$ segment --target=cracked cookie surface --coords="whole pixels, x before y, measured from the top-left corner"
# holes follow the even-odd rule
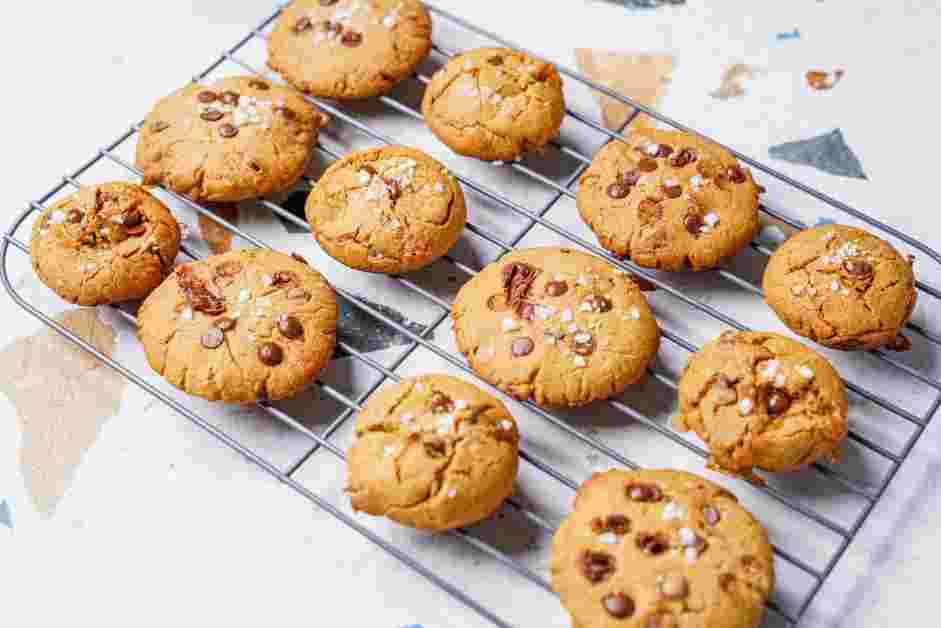
[[[602,148],[580,180],[576,201],[580,215],[606,249],[615,255],[628,258],[642,266],[668,271],[703,270],[717,267],[723,259],[737,253],[749,244],[759,228],[758,210],[760,187],[755,183],[749,170],[738,163],[734,156],[722,147],[685,133],[652,129],[635,129],[628,137],[630,144],[615,140]]]
[[[348,453],[348,492],[354,509],[378,516],[385,516],[404,525],[427,530],[446,530],[471,524],[491,516],[512,492],[518,466],[519,435],[515,421],[500,401],[463,380],[445,375],[428,375],[408,379],[383,389],[372,396],[356,420],[356,438]]]
[[[726,332],[690,357],[679,384],[679,413],[675,422],[679,429],[694,430],[708,446],[711,454],[710,466],[761,483],[752,470],[756,468],[774,472],[793,471],[823,458],[836,459],[848,429],[848,403],[842,379],[829,362],[808,347],[778,334],[754,332]]]
[[[185,392],[211,400],[232,403],[249,403],[265,399],[276,400],[290,397],[307,387],[330,360],[335,345],[338,308],[334,292],[323,277],[299,258],[272,251],[257,249],[232,252],[179,266],[143,303],[138,313],[138,333],[150,366],[170,383]]]
[[[577,491],[572,513],[562,522],[552,541],[551,583],[576,626],[598,628],[756,628],[760,624],[766,600],[774,588],[773,553],[764,528],[727,490],[692,473],[668,470],[614,471],[593,474]]]
[[[165,279],[178,253],[181,235],[178,223],[166,206],[139,186],[120,181],[87,187],[45,209],[33,225],[30,244],[31,261],[37,275],[47,286],[67,301],[85,306],[115,303],[144,298]]]
[[[459,239],[467,219],[465,200],[460,186],[443,165],[420,151],[402,146],[393,146],[354,153],[330,166],[313,189],[306,204],[306,215],[315,238],[328,254],[349,267],[369,272],[396,273],[410,272],[426,266],[446,253]]]
[[[411,75],[420,62],[426,58],[431,49],[432,22],[426,8],[416,0],[297,0],[289,5],[277,20],[268,45],[268,65],[300,90],[315,96],[339,99],[360,99],[386,94],[398,83]]]
[[[565,113],[565,105],[561,79],[555,67],[520,52],[502,48],[482,48],[455,56],[434,75],[424,94],[422,110],[427,125],[438,138],[458,154],[489,161],[510,161],[529,151],[539,150],[558,135]]]
[[[905,258],[887,242],[863,230],[843,225],[830,224],[804,230],[786,241],[770,258],[763,280],[766,301],[782,321],[795,333],[832,348],[846,350],[873,349],[884,346],[896,350],[907,350],[910,341],[899,333],[910,319],[916,303],[917,293],[911,258]]]
[[[259,197],[289,188],[300,179],[320,128],[326,125],[327,117],[317,111],[293,90],[254,77],[229,77],[207,84],[191,84],[160,100],[148,115],[141,130],[136,153],[136,166],[143,172],[145,184],[160,184],[177,193],[198,201],[233,202]]]
[[[641,378],[659,348],[659,328],[645,297],[630,276],[596,257],[571,249],[547,247],[515,251],[487,267],[460,289],[452,308],[457,344],[475,371],[485,380],[518,399],[532,399],[539,405],[579,406],[616,395]]]

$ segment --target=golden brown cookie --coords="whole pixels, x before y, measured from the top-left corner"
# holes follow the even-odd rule
[[[668,271],[703,270],[717,267],[723,259],[735,254],[749,244],[759,228],[758,206],[759,188],[748,169],[744,167],[724,148],[689,134],[651,129],[636,129],[628,135],[630,143],[615,141],[608,144],[596,155],[590,167],[581,178],[577,196],[577,206],[582,217],[604,247],[615,255],[629,258],[639,265]]]
[[[596,257],[570,249],[547,247],[515,251],[487,267],[460,289],[452,309],[457,345],[480,377],[518,399],[532,398],[537,404],[578,406],[615,395],[640,378],[659,348],[659,328],[642,292],[628,274],[618,270]]]
[[[765,529],[727,490],[705,479],[687,472],[669,470],[615,471],[594,474],[577,492],[572,513],[562,523],[554,537],[551,569],[553,586],[577,627],[593,628],[756,628],[761,622],[765,604],[774,587],[773,554]]]
[[[296,0],[279,16],[269,40],[269,54],[268,65],[299,89],[315,96],[339,99],[359,99],[386,94],[398,83],[411,75],[417,66],[430,53],[432,24],[427,10],[416,0]]]
[[[191,84],[159,101],[144,122],[137,147],[136,165],[144,174],[146,184],[161,184],[173,191],[199,201],[233,202],[262,196],[291,187],[300,179],[319,131],[327,123],[327,117],[317,111],[293,90],[254,77],[232,77],[215,81],[211,85]]]
[[[466,222],[467,212],[461,187],[443,165],[420,151],[400,146],[390,146],[353,153],[330,166],[312,191],[306,205],[306,214],[315,238],[328,254],[349,267],[370,272],[402,273],[420,269],[445,254],[458,240]]]
[[[565,105],[561,79],[555,67],[520,52],[502,48],[481,48],[456,56],[434,75],[424,94],[422,112],[431,131],[456,153],[489,161],[510,161],[529,151],[539,150],[558,135],[565,113]]]
[[[33,225],[30,246],[32,265],[41,280],[66,301],[85,306],[115,303],[144,298],[162,282],[172,267],[179,250],[181,234],[178,223],[166,206],[137,185],[121,182],[114,182],[87,187],[45,209]]]
[[[708,446],[712,457],[710,465],[730,473],[758,481],[752,472],[753,467],[775,472],[796,470],[821,458],[838,459],[840,443],[848,434],[848,403],[842,379],[828,361],[804,345],[778,334],[754,332],[727,332],[705,346],[690,358],[679,384],[679,413],[675,422],[679,429],[694,430]]]
[[[322,276],[300,259],[273,251],[257,249],[231,252],[180,266],[141,306],[138,317],[138,333],[150,366],[172,384],[184,391],[214,401],[245,403],[266,399],[276,400],[291,397],[310,384],[331,358],[334,349],[338,308],[334,292]]]
[[[355,440],[348,453],[348,490],[354,510],[387,517],[404,525],[427,530],[445,530],[468,525],[490,517],[511,493],[517,472],[519,435],[515,421],[501,402],[467,382],[447,375],[429,375],[407,379],[372,396],[357,419]]]
[[[763,280],[766,301],[784,323],[794,332],[831,348],[847,350],[872,349],[884,346],[897,350],[909,349],[909,341],[899,333],[910,319],[916,303],[917,293],[912,266],[913,258],[905,258],[887,242],[863,230],[843,225],[830,224],[808,229],[798,233],[784,243],[772,256],[766,268]]]

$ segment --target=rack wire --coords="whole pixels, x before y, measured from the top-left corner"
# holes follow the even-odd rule
[[[494,625],[509,626],[494,610],[408,552],[363,525],[328,500],[305,487],[293,476],[316,453],[323,450],[343,462],[345,455],[332,439],[382,383],[401,380],[398,370],[420,347],[476,379],[464,358],[433,343],[430,336],[447,318],[452,304],[405,276],[394,280],[440,310],[422,332],[413,331],[342,286],[335,289],[347,302],[408,339],[405,347],[387,366],[341,339],[337,346],[377,374],[377,380],[356,398],[320,380],[318,389],[345,408],[319,435],[268,401],[257,404],[263,412],[312,441],[306,453],[284,470],[121,363],[105,355],[30,302],[12,284],[7,267],[10,248],[28,254],[28,247],[16,234],[28,217],[66,188],[80,188],[79,178],[101,161],[112,162],[137,179],[141,173],[116,152],[137,134],[142,123],[135,124],[66,176],[19,215],[0,241],[0,280],[15,302],[23,309],[161,401],[230,448],[386,552]],[[835,535],[840,541],[820,569],[775,543],[775,556],[811,579],[812,585],[793,610],[770,600],[769,609],[788,624],[797,625],[907,458],[941,403],[941,382],[883,351],[873,351],[874,358],[934,391],[925,413],[917,414],[857,383],[847,380],[847,388],[858,397],[914,427],[898,453],[851,429],[850,439],[887,463],[888,471],[876,487],[865,486],[843,470],[818,463],[814,471],[864,502],[860,513],[847,525],[802,503],[774,485],[760,488],[763,496]],[[616,257],[546,217],[562,199],[574,199],[573,187],[592,159],[559,140],[553,142],[555,149],[578,164],[560,184],[519,160],[504,165],[551,190],[551,195],[538,211],[532,211],[473,178],[454,173],[464,187],[527,220],[525,228],[508,240],[477,224],[468,223],[467,231],[499,249],[501,255],[513,250],[537,225],[647,281],[689,307],[727,327],[744,330],[746,326],[723,311],[685,293],[657,274]],[[941,255],[910,236],[830,196],[730,148],[725,147],[751,167],[897,239],[941,265]],[[618,131],[613,131],[569,108],[567,117],[611,139],[623,139],[622,133],[636,116],[645,115],[679,130],[713,139],[555,63],[562,75],[634,108],[634,112]],[[582,445],[629,469],[639,465],[623,453],[550,412],[526,400],[518,404]],[[553,593],[545,577],[467,529],[449,533],[547,592]],[[279,7],[193,79],[200,82],[227,61],[260,77],[269,73],[243,60],[238,54],[251,40],[267,38],[265,31],[282,11]],[[604,404],[703,459],[709,457],[705,450],[624,400],[608,400]],[[304,95],[336,120],[379,144],[397,143],[343,106]],[[183,205],[257,247],[273,248],[267,243],[189,199],[164,190]],[[535,54],[426,1],[435,17],[500,45]],[[523,447],[520,457],[537,471],[575,491],[581,483]],[[511,497],[506,504],[548,535],[555,531],[554,524]],[[259,199],[259,204],[298,228],[308,229],[307,223],[273,200]],[[394,112],[421,121],[421,112],[391,95],[378,100]],[[696,352],[697,345],[661,322],[663,337],[681,351]],[[742,290],[760,297],[761,289],[727,269],[715,273]],[[941,347],[941,335],[912,323],[907,330],[933,345]],[[661,368],[650,367],[650,378],[675,391],[676,379]],[[763,205],[761,211],[800,230],[807,226],[780,211]],[[470,278],[479,271],[448,255],[445,260]],[[928,296],[941,300],[941,291],[920,281],[916,287]],[[433,53],[444,60],[455,53],[437,41]],[[342,156],[321,144],[315,149],[327,159],[336,160]],[[200,255],[184,244],[182,254],[196,260]],[[756,241],[751,247],[760,255],[772,252]],[[136,322],[131,313],[115,308],[128,322]],[[414,78],[426,85],[430,77],[419,72]]]

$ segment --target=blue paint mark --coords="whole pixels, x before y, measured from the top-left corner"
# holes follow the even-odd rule
[[[5,499],[0,502],[0,524],[12,530],[13,529],[12,512],[9,503]]]
[[[836,224],[834,220],[830,218],[826,217],[818,217],[815,221],[813,226],[817,226],[826,225]]]
[[[401,628],[424,628],[419,624],[413,624],[411,625],[404,626]]]
[[[799,30],[795,27],[792,31],[788,32],[781,32],[776,34],[776,39],[779,41],[795,39],[800,39],[801,37]]]

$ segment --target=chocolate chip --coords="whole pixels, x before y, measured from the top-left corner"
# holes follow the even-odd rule
[[[610,531],[618,535],[624,535],[630,530],[630,520],[624,514],[612,514],[605,517],[596,517],[591,521],[592,530],[597,534]]]
[[[596,348],[596,343],[593,335],[588,332],[579,332],[573,335],[572,349],[577,355],[587,356],[593,354]]]
[[[744,183],[747,179],[747,178],[743,170],[738,166],[731,166],[728,171],[728,175],[731,181],[737,184]]]
[[[256,79],[254,79],[249,82],[249,86],[255,89],[261,90],[262,91],[266,91],[270,89],[270,87],[268,83],[264,81]]]
[[[731,593],[735,586],[736,578],[734,574],[730,573],[723,573],[719,575],[718,581],[720,588],[727,593]]]
[[[636,538],[636,546],[643,552],[650,555],[659,555],[666,551],[669,547],[669,540],[663,533],[639,533]]]
[[[662,158],[670,156],[674,151],[674,150],[671,146],[663,144],[658,144],[658,151],[656,155],[657,158]]]
[[[698,214],[688,214],[684,220],[684,225],[686,229],[690,234],[696,235],[700,234],[700,230],[705,223],[702,217]]]
[[[902,352],[911,350],[912,346],[911,340],[907,337],[901,334],[899,334],[889,342],[886,346],[887,349],[898,352]]]
[[[653,172],[658,169],[658,165],[656,161],[652,159],[648,158],[642,158],[638,163],[638,168],[643,172]]]
[[[190,266],[179,266],[176,272],[178,285],[181,292],[193,309],[212,315],[222,314],[226,307],[225,300],[219,295],[211,291],[204,280],[194,277]]]
[[[341,43],[348,47],[356,47],[360,45],[363,40],[363,36],[361,33],[354,31],[345,31],[341,37]]]
[[[745,570],[753,574],[761,572],[761,564],[759,560],[755,557],[751,555],[744,555],[740,560],[742,565]]]
[[[298,287],[299,288],[293,288],[287,292],[287,298],[293,301],[300,301],[304,302],[309,301],[311,296],[308,291]]]
[[[671,166],[679,168],[686,166],[696,160],[696,155],[694,151],[688,148],[684,148],[671,158],[669,162]]]
[[[394,180],[386,182],[389,189],[390,199],[394,202],[398,200],[402,196],[402,191],[400,185]]]
[[[721,519],[721,515],[718,509],[709,505],[705,505],[702,510],[705,521],[711,526],[716,525]]]
[[[129,236],[139,236],[144,234],[147,229],[145,225],[138,225],[138,226],[126,229]]]
[[[662,491],[658,486],[649,484],[634,483],[628,485],[626,489],[626,494],[631,500],[639,502],[657,502],[661,500],[663,495]]]
[[[219,127],[219,134],[224,138],[230,138],[234,137],[239,134],[239,129],[233,125],[228,123],[225,123]]]
[[[279,330],[282,335],[290,339],[297,339],[303,337],[304,333],[304,328],[300,321],[296,317],[288,316],[283,316],[278,318],[277,325]]]
[[[224,115],[221,111],[217,110],[208,110],[203,112],[200,116],[203,120],[211,122],[215,122],[221,119]]]
[[[454,401],[447,395],[437,391],[432,394],[432,397],[430,403],[430,411],[437,414],[453,412],[455,408]]]
[[[295,252],[291,252],[291,257],[300,262],[308,266],[310,265],[306,258]]]
[[[689,591],[688,583],[685,577],[679,574],[666,574],[660,582],[660,590],[664,597],[671,599],[683,599],[688,595]]]
[[[631,170],[622,174],[620,180],[627,185],[630,186],[636,185],[640,179],[642,175],[637,169]]]
[[[272,286],[275,287],[294,283],[298,281],[297,275],[291,271],[275,271],[272,275]]]
[[[262,343],[258,348],[258,357],[261,362],[268,366],[278,366],[283,360],[283,351],[279,345],[271,342]]]
[[[296,113],[291,109],[287,107],[282,106],[276,108],[276,111],[282,115],[286,120],[292,120],[296,119]]]
[[[604,552],[599,552],[585,549],[579,557],[579,566],[582,573],[589,581],[596,584],[610,577],[615,571],[615,558],[611,555]]]
[[[611,311],[613,306],[611,301],[607,297],[600,295],[591,295],[585,299],[591,303],[597,312],[604,313]]]
[[[229,331],[235,328],[236,324],[236,320],[228,317],[220,317],[213,322],[213,326],[224,332]]]
[[[502,57],[498,55],[494,55],[486,60],[491,64],[497,66],[503,65],[504,61]]]
[[[523,263],[512,263],[505,266],[502,271],[503,277],[504,295],[510,307],[515,307],[525,299],[539,271],[530,265]]]
[[[216,327],[211,327],[201,336],[201,342],[202,346],[208,349],[215,349],[222,345],[224,341],[224,333]]]
[[[81,222],[83,218],[83,214],[79,209],[73,209],[68,212],[67,217],[68,222],[73,223],[77,223]]]
[[[142,220],[142,217],[139,211],[135,209],[132,209],[124,214],[123,220],[123,224],[128,228],[132,228],[140,224]]]
[[[630,192],[630,187],[622,182],[618,181],[608,186],[606,191],[608,196],[613,199],[619,200],[627,197]]]
[[[534,304],[530,303],[523,303],[518,309],[518,313],[521,318],[528,321],[533,321],[535,318],[535,308]]]
[[[151,125],[151,130],[156,133],[161,132],[169,128],[170,125],[166,122],[161,120],[156,120]]]
[[[311,19],[307,16],[302,16],[294,23],[293,31],[298,34],[302,33],[312,28],[312,24]]]
[[[216,101],[217,96],[213,91],[205,90],[198,93],[197,98],[199,102],[206,104],[212,103]]]
[[[617,619],[622,619],[627,618],[633,615],[635,611],[635,605],[632,599],[623,593],[608,593],[602,598],[601,602],[608,614]]]
[[[427,455],[432,458],[438,458],[445,457],[447,453],[447,443],[443,439],[435,438],[431,438],[423,441],[423,447]]]
[[[680,185],[674,186],[664,186],[664,194],[669,198],[673,199],[678,198],[682,195],[683,191]]]
[[[767,403],[767,409],[769,416],[775,417],[779,416],[787,411],[791,404],[791,399],[786,393],[779,391],[775,391],[769,396]]]
[[[545,287],[545,291],[548,296],[556,297],[564,295],[568,290],[568,284],[564,281],[554,280],[547,283]]]
[[[330,6],[337,3],[339,1],[337,0],[320,0],[320,5],[323,6]]]
[[[845,260],[842,265],[846,273],[855,277],[865,277],[871,275],[873,271],[873,268],[871,264],[865,261],[859,260]]]
[[[511,344],[511,352],[514,357],[524,357],[532,353],[534,347],[534,343],[529,337],[521,337],[513,340]]]
[[[493,294],[487,301],[487,306],[491,311],[500,312],[509,310],[510,308],[503,294]]]

